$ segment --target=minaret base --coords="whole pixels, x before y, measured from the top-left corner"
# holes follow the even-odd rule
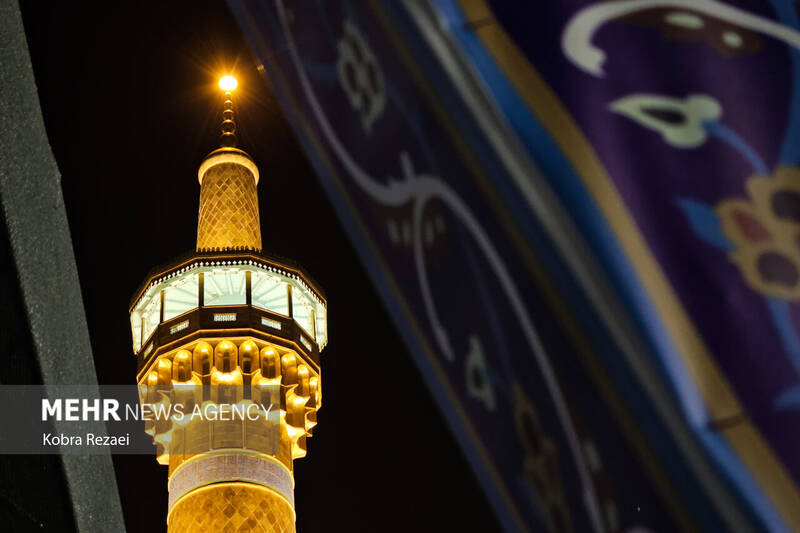
[[[168,533],[242,532],[295,533],[295,517],[293,509],[286,500],[275,492],[263,486],[250,483],[226,482],[201,487],[190,492],[175,503],[168,516]]]

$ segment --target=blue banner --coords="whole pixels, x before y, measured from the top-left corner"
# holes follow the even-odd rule
[[[516,531],[797,529],[800,525],[798,391],[800,267],[800,171],[798,164],[800,43],[794,2],[777,0],[752,6],[706,0],[569,1],[545,4],[460,0],[336,2],[250,0],[230,3],[338,213],[506,530]]]

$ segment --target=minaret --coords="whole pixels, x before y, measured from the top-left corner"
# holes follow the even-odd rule
[[[133,299],[130,315],[141,403],[162,414],[147,421],[146,430],[157,446],[157,460],[168,467],[169,512],[167,517],[168,533],[220,531],[294,532],[295,528],[293,460],[306,455],[306,438],[316,424],[316,413],[321,404],[320,352],[327,342],[326,303],[322,292],[299,266],[262,254],[257,193],[259,170],[247,152],[237,148],[233,104],[236,80],[228,76],[219,81],[225,96],[221,145],[204,159],[197,174],[201,187],[196,251],[152,272]]]

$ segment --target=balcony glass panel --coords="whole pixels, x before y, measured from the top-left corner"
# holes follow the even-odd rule
[[[324,347],[327,342],[326,313],[325,307],[321,304],[317,304],[316,315],[315,313],[316,341],[320,348]]]
[[[160,291],[152,291],[144,306],[144,310],[143,314],[144,318],[144,329],[143,340],[147,340],[159,324],[160,316]]]
[[[210,306],[237,305],[242,305],[246,304],[246,276],[244,270],[236,268],[218,269],[206,271],[204,275],[204,306]]]
[[[131,315],[130,319],[131,321],[131,328],[134,352],[138,352],[140,350],[142,341],[142,325],[141,316],[138,312],[134,311]]]
[[[277,276],[257,271],[251,273],[251,283],[252,305],[267,310],[287,316],[289,315],[288,304],[287,283]]]
[[[312,320],[312,309],[314,308],[311,300],[306,294],[305,290],[295,285],[292,291],[292,312],[294,320],[310,335],[313,335]]]
[[[199,276],[197,272],[187,272],[171,280],[164,290],[164,319],[168,320],[198,307],[199,303]]]

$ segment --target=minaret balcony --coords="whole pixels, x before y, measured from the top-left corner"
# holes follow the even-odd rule
[[[133,350],[137,357],[137,370],[141,376],[161,354],[201,338],[244,336],[254,337],[292,349],[318,369],[320,365],[320,352],[327,342],[327,311],[324,296],[314,283],[302,270],[285,260],[279,260],[261,254],[260,253],[195,253],[153,272],[137,293],[130,310]]]

